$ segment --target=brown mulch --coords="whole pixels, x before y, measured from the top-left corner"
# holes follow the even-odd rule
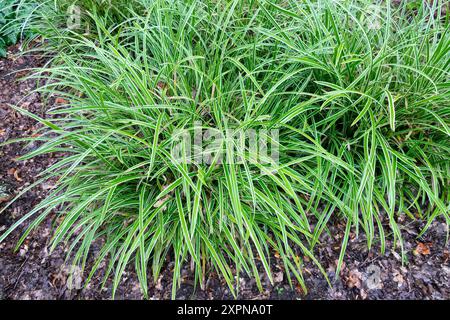
[[[290,287],[283,272],[280,259],[272,258],[275,282],[273,286],[262,276],[264,291],[259,293],[254,279],[240,277],[240,299],[450,299],[450,262],[449,245],[445,243],[447,227],[442,221],[435,221],[426,235],[418,240],[417,235],[423,225],[418,222],[403,224],[404,245],[407,252],[408,263],[403,265],[400,257],[393,249],[392,241],[388,239],[386,254],[380,255],[379,243],[375,243],[369,252],[363,236],[352,235],[340,277],[334,281],[334,274],[345,226],[336,221],[330,228],[330,234],[324,234],[315,253],[333,283],[331,288],[311,261],[305,260],[304,276],[309,291],[305,294],[298,284]],[[65,247],[61,246],[49,255],[48,246],[54,214],[48,217],[17,251],[12,250],[29,221],[11,234],[0,246],[0,299],[109,299],[111,295],[111,280],[107,281],[105,287],[101,288],[101,273],[85,288],[79,289],[78,283],[81,279],[65,261]],[[39,127],[35,121],[19,114],[7,105],[16,104],[44,118],[47,104],[39,94],[30,92],[38,85],[34,80],[19,80],[29,73],[23,69],[41,66],[45,60],[38,56],[18,56],[18,47],[11,47],[7,59],[0,59],[0,143],[11,139],[33,135]],[[17,157],[37,148],[36,144],[16,143],[0,147],[0,209],[13,196],[35,181],[37,174],[56,161],[56,156],[39,157],[26,161],[17,161]],[[187,268],[182,271],[183,282],[177,294],[178,299],[233,299],[223,281],[212,270],[208,275],[205,290],[195,289],[192,273]],[[46,183],[28,192],[0,215],[0,234],[43,199],[52,186]],[[168,258],[162,276],[150,286],[149,295],[150,299],[170,299],[171,291],[173,262]],[[116,295],[116,299],[142,299],[136,275],[130,267],[125,273],[120,287]],[[100,243],[92,249],[92,256],[97,255]]]

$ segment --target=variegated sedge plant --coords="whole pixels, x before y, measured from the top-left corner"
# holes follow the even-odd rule
[[[271,261],[278,255],[289,283],[296,281],[307,291],[302,273],[304,257],[309,257],[327,277],[314,255],[315,248],[333,220],[346,225],[335,275],[339,275],[350,234],[366,237],[369,250],[378,240],[383,254],[387,237],[394,240],[394,248],[404,256],[400,215],[425,222],[424,233],[436,218],[449,223],[450,134],[449,55],[450,42],[446,1],[434,1],[410,11],[405,0],[399,4],[359,0],[283,1],[253,0],[177,1],[137,1],[120,10],[99,10],[94,1],[86,1],[82,22],[89,24],[89,32],[61,28],[65,20],[64,1],[52,1],[37,8],[28,24],[48,41],[42,49],[55,55],[47,66],[36,71],[35,77],[49,80],[37,90],[44,94],[62,96],[68,103],[51,108],[55,118],[43,119],[12,106],[45,125],[40,136],[29,139],[44,142],[40,148],[22,157],[26,160],[41,154],[60,152],[66,155],[42,173],[37,183],[56,178],[57,184],[48,197],[1,235],[0,242],[27,220],[33,220],[17,245],[52,212],[57,212],[60,222],[53,231],[51,250],[65,242],[69,248],[68,258],[83,269],[88,283],[103,261],[109,261],[103,279],[113,278],[113,295],[127,266],[134,266],[144,295],[148,297],[149,281],[158,279],[167,257],[174,261],[172,292],[175,299],[183,266],[190,266],[197,284],[203,289],[209,272],[215,269],[236,297],[240,291],[237,279],[242,273],[254,278],[262,291],[261,271],[272,281]],[[202,129],[279,130],[279,161],[269,172],[263,164],[249,162],[220,164],[178,163],[170,156],[176,131],[193,129],[198,121]],[[92,244],[101,238],[105,242],[93,262],[88,262]],[[253,157],[250,148],[237,148],[244,160]]]

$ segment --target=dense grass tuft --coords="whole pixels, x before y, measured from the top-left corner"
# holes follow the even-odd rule
[[[34,15],[30,27],[40,31],[47,39],[46,51],[56,52],[50,67],[39,70],[35,76],[51,78],[39,91],[62,97],[67,102],[52,109],[58,120],[37,119],[48,127],[37,139],[46,143],[21,159],[52,152],[63,152],[67,155],[41,175],[43,180],[57,178],[59,183],[53,193],[0,237],[0,241],[27,219],[37,216],[22,239],[52,211],[58,211],[61,221],[54,231],[52,249],[62,242],[70,244],[69,257],[84,270],[92,242],[100,238],[105,240],[101,253],[88,273],[88,281],[103,260],[110,261],[105,278],[113,274],[115,290],[127,265],[134,263],[143,291],[147,295],[148,274],[157,279],[168,254],[175,261],[173,273],[173,297],[179,284],[182,264],[190,263],[198,284],[203,288],[205,275],[212,267],[224,278],[234,295],[239,291],[234,276],[243,272],[253,277],[261,289],[260,271],[272,279],[270,261],[275,251],[281,257],[289,281],[295,278],[305,290],[302,272],[302,257],[307,256],[314,261],[314,248],[332,218],[344,220],[346,227],[337,274],[343,259],[350,232],[366,235],[368,248],[378,239],[384,252],[386,236],[394,238],[402,254],[402,226],[397,222],[399,213],[427,222],[424,232],[438,216],[449,223],[450,136],[450,43],[448,19],[444,14],[444,0],[410,10],[403,2],[398,7],[383,1],[374,6],[372,1],[239,1],[145,1],[105,11],[87,1],[83,22],[90,26],[89,34],[60,28],[65,19],[58,6],[44,5]],[[249,130],[276,129],[279,133],[279,163],[262,164],[249,161],[222,164],[178,163],[170,156],[179,130],[196,131],[199,121],[202,129],[212,129],[225,133],[227,129]],[[253,159],[254,149],[224,144],[219,147],[228,152],[234,147],[243,160]]]

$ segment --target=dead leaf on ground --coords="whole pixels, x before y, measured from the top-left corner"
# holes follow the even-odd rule
[[[432,245],[431,243],[418,243],[417,247],[416,248],[413,253],[416,255],[430,255],[431,253],[430,249]]]
[[[397,283],[399,288],[403,285],[404,281],[404,277],[403,276],[399,271],[395,270],[394,269],[393,276],[393,281]]]
[[[349,288],[353,288],[355,287],[359,289],[361,288],[361,286],[362,274],[356,269],[354,269],[349,272],[349,276],[346,279],[346,283]]]
[[[20,182],[24,180],[23,179],[19,177],[19,170],[15,170],[14,174],[14,178],[18,181]]]
[[[55,288],[62,287],[66,282],[67,277],[66,276],[63,272],[59,271],[60,272],[51,275],[51,286]]]
[[[55,103],[58,104],[68,104],[69,102],[69,101],[63,98],[59,97],[55,99]]]
[[[162,90],[167,89],[167,84],[165,82],[159,81],[157,84],[158,89]]]
[[[167,195],[166,196],[158,200],[154,205],[155,208],[158,208],[164,205],[164,204],[170,197],[171,196]],[[165,205],[161,210],[164,211],[165,209]]]
[[[275,272],[273,279],[275,283],[279,283],[283,281],[284,275],[283,277],[283,272],[281,271],[276,273]]]
[[[12,168],[8,169],[7,173],[10,175],[14,176],[15,179],[20,182],[23,181],[21,177],[20,179],[19,172],[21,172],[17,169],[15,168]]]
[[[295,290],[301,295],[306,295],[307,291],[306,293],[304,289],[298,282],[295,286]]]

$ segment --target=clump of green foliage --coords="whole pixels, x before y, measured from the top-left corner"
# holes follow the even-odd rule
[[[25,17],[30,15],[33,10],[32,3],[22,0],[0,0],[0,57],[5,57],[7,52],[7,47],[16,44],[20,38],[31,37],[30,33],[25,31],[22,27],[26,26]]]
[[[7,26],[8,22],[14,19],[15,15],[14,8],[14,4],[18,1],[12,0],[1,0],[0,5],[0,57],[6,57],[6,50],[8,46],[16,43],[18,35],[16,30],[7,30]]]
[[[190,264],[198,284],[203,288],[205,275],[212,267],[224,278],[233,294],[238,294],[234,276],[245,273],[253,277],[261,290],[260,271],[272,279],[271,261],[274,251],[281,257],[289,283],[294,279],[305,289],[302,272],[303,256],[307,256],[319,265],[314,257],[314,249],[332,219],[339,219],[346,224],[337,274],[342,263],[350,233],[364,234],[370,249],[378,239],[384,252],[386,236],[392,237],[403,255],[402,229],[398,219],[399,214],[426,222],[424,232],[437,217],[449,224],[450,136],[450,39],[442,10],[443,1],[423,4],[411,14],[403,1],[398,7],[389,3],[357,0],[288,1],[183,1],[154,0],[128,6],[118,18],[95,10],[88,12],[91,34],[58,28],[53,9],[47,7],[35,21],[46,34],[49,49],[57,53],[51,66],[38,71],[36,77],[45,76],[51,79],[39,91],[64,97],[66,104],[56,106],[50,113],[58,115],[54,120],[43,119],[15,107],[46,125],[47,129],[37,138],[44,145],[21,159],[54,152],[63,152],[67,155],[43,173],[41,180],[58,179],[56,187],[49,196],[0,237],[0,242],[26,220],[36,216],[21,241],[51,212],[58,211],[60,223],[54,231],[51,250],[63,241],[69,244],[69,256],[84,269],[90,265],[87,282],[106,258],[109,262],[105,277],[114,276],[114,293],[126,267],[133,263],[145,295],[148,290],[148,275],[157,280],[168,254],[173,260],[173,298],[179,284],[182,264]],[[248,162],[207,165],[172,161],[171,152],[177,131],[193,130],[199,121],[204,129],[279,130],[280,161],[269,169],[262,164]],[[87,262],[91,246],[99,238],[105,242],[93,265]],[[238,151],[242,159],[251,159],[253,150],[241,147]]]

